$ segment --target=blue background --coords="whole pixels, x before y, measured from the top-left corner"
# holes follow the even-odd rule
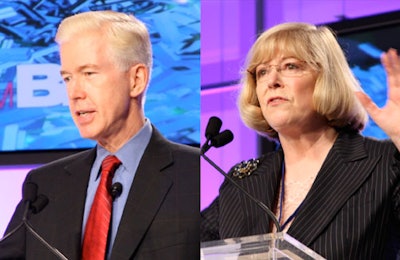
[[[65,17],[81,12],[92,10],[113,10],[133,14],[145,23],[149,30],[153,47],[154,63],[152,77],[147,95],[145,109],[146,115],[167,138],[173,141],[189,144],[198,144],[200,137],[200,0],[194,0],[182,2],[176,1],[62,1],[40,1],[27,0],[23,1],[9,1],[0,4],[0,143],[0,151],[49,150],[88,148],[94,146],[94,141],[82,139],[72,120],[67,106],[61,105],[46,107],[18,108],[17,97],[16,65],[21,64],[45,64],[52,63],[59,64],[58,50],[54,38],[58,24]],[[13,96],[12,101],[6,88],[12,84]],[[34,95],[46,95],[46,92],[39,92]]]

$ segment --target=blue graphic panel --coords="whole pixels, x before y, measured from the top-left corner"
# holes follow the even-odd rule
[[[394,25],[390,26],[382,27],[339,35],[339,41],[346,55],[353,72],[359,81],[364,90],[374,101],[379,107],[383,107],[385,105],[387,98],[387,90],[386,73],[380,61],[380,58],[383,52],[385,52],[390,48],[400,49],[400,25]],[[371,118],[363,132],[363,135],[368,136],[375,137],[379,139],[386,139],[388,137]]]

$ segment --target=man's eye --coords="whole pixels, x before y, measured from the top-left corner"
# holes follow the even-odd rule
[[[88,72],[84,72],[85,77],[86,76],[90,76],[96,73],[89,71]]]
[[[63,81],[66,83],[68,83],[71,79],[71,77],[67,76],[69,77],[63,77]]]

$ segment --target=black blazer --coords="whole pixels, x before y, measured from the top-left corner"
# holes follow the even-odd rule
[[[378,141],[366,138],[356,134],[340,134],[333,147],[330,151],[319,172],[296,217],[288,230],[288,234],[328,259],[394,259],[399,247],[399,242],[398,238],[400,231],[398,224],[400,210],[400,170],[399,155],[394,145],[388,141]],[[272,221],[251,201],[247,198],[231,184],[224,182],[220,189],[219,197],[206,209],[202,212],[201,235],[203,241],[262,234],[270,231]],[[283,151],[279,150],[265,155],[261,158],[257,169],[249,176],[237,180],[245,189],[272,209],[275,205],[279,189]]]
[[[153,128],[153,134],[139,165],[131,190],[130,190],[112,251],[111,259],[199,259],[199,149],[172,143],[163,138],[157,130]],[[32,181],[38,185],[38,194],[43,194],[49,198],[49,203],[42,211],[36,214],[30,214],[29,221],[37,232],[48,242],[62,253],[69,259],[80,259],[81,250],[82,222],[86,192],[90,170],[95,158],[95,148],[51,163],[30,172],[25,181]],[[0,245],[0,259],[57,259],[35,238],[29,233],[22,229]],[[7,233],[21,222],[23,206],[20,202],[7,229]]]

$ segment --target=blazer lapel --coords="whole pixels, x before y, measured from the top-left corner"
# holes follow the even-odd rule
[[[299,212],[288,231],[289,234],[300,241],[308,247],[320,234],[332,220],[336,214],[370,174],[372,170],[380,158],[368,158],[363,145],[363,137],[359,135],[340,135],[328,155],[314,183],[304,201]]]
[[[263,183],[268,183],[268,186],[266,190],[267,194],[266,199],[267,197],[267,205],[271,211],[274,211],[275,206],[276,202],[276,195],[280,186],[281,174],[282,169],[283,153],[280,149],[265,165],[266,165],[264,172],[263,179],[264,177]],[[268,232],[270,232],[274,224],[273,220],[268,216]]]
[[[245,177],[240,184],[245,189],[254,197],[261,201],[272,211],[273,211],[275,204],[275,195],[279,187],[282,160],[283,156],[282,149],[272,154],[267,154],[262,157],[258,169],[249,177]],[[249,200],[243,192],[237,191],[238,196],[240,197],[241,211],[243,212],[247,212],[244,222],[246,223],[246,233],[240,235],[261,234],[270,232],[270,228],[275,224],[268,215],[257,206],[255,202]]]
[[[130,259],[139,246],[140,242],[151,224],[172,184],[172,180],[168,177],[162,174],[162,170],[173,162],[172,156],[167,146],[165,140],[153,127],[153,134],[149,144],[145,151],[137,170],[131,189],[128,196],[126,204],[118,230],[112,253],[111,259]]]

